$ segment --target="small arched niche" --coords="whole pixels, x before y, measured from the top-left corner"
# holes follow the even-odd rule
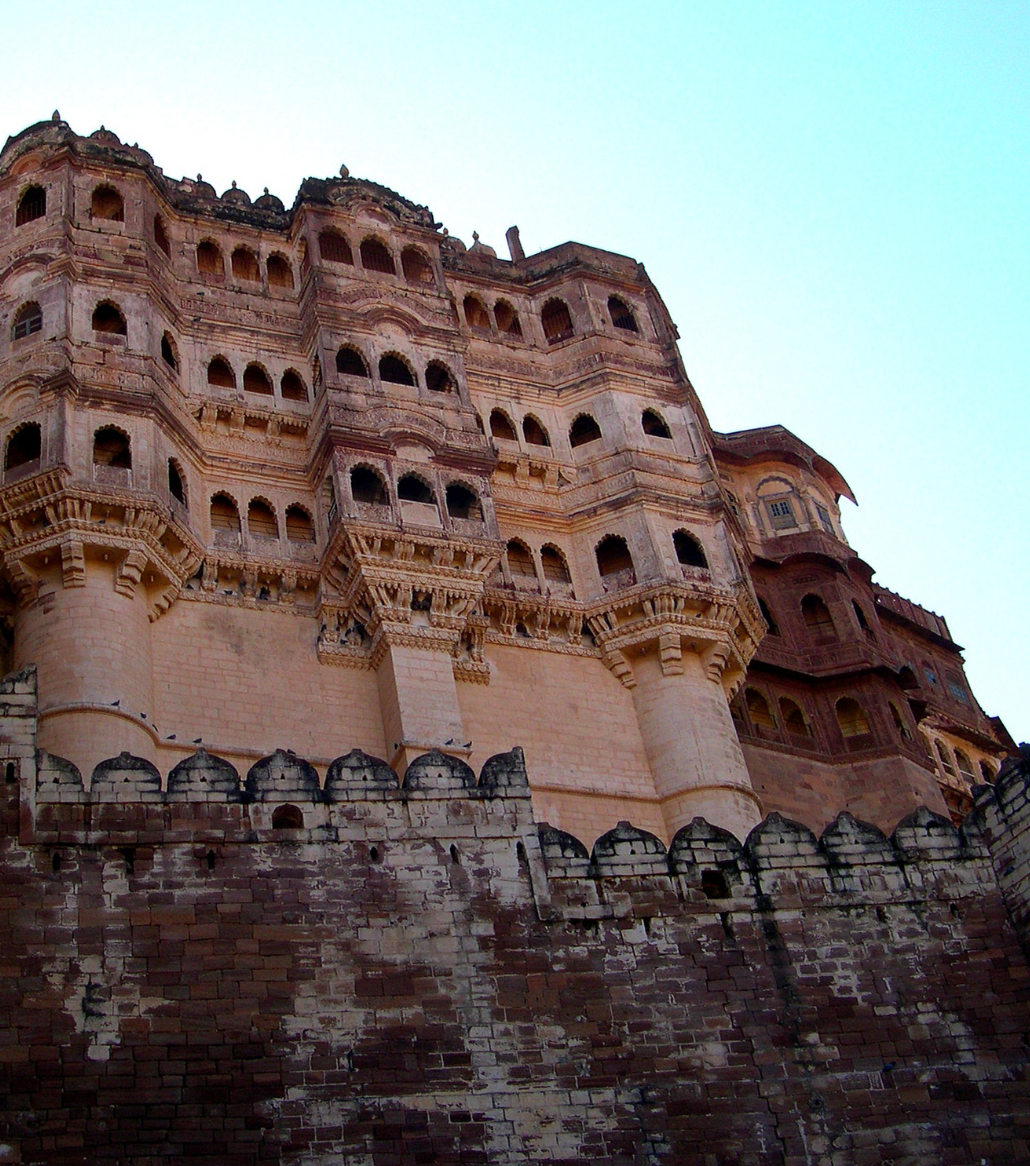
[[[43,324],[42,310],[36,301],[28,301],[20,307],[14,317],[12,324],[11,336],[12,342],[24,339],[31,335],[41,332]]]
[[[278,541],[279,537],[278,521],[274,510],[270,504],[263,499],[255,498],[250,503],[248,507],[247,518],[248,533],[252,538],[264,541]]]
[[[512,304],[503,299],[497,301],[494,308],[494,315],[498,331],[502,335],[522,339],[523,333],[518,313]]]
[[[345,346],[340,348],[336,355],[336,368],[338,373],[344,375],[368,378],[369,374],[368,368],[362,356],[353,347]]]
[[[95,431],[93,445],[93,465],[127,470],[132,468],[131,446],[129,437],[118,428],[107,426]]]
[[[506,557],[510,576],[515,581],[531,581],[536,585],[537,577],[532,554],[528,546],[520,540],[513,539],[508,541],[506,548]]]
[[[265,369],[257,363],[250,363],[245,370],[243,380],[244,390],[253,394],[269,396],[274,395],[271,379]]]
[[[852,697],[843,697],[836,702],[835,708],[838,724],[843,737],[849,740],[870,734],[870,726],[864,710],[860,703]]]
[[[490,433],[493,438],[515,442],[517,438],[516,430],[511,419],[501,409],[493,409],[490,414],[489,423]]]
[[[767,699],[758,689],[748,687],[745,696],[745,701],[749,717],[753,726],[773,730],[778,726]]]
[[[277,253],[269,256],[266,265],[267,278],[269,286],[285,289],[292,289],[294,285],[294,278],[291,265],[285,257]]]
[[[540,552],[541,566],[545,583],[552,587],[563,589],[571,588],[571,576],[566,558],[562,551],[553,545],[547,544],[542,547]]]
[[[576,448],[602,439],[602,434],[598,424],[591,414],[580,414],[574,420],[569,431],[570,447]]]
[[[307,402],[309,398],[307,389],[299,373],[293,369],[287,369],[283,374],[280,381],[280,394],[283,400],[302,402]]]
[[[409,386],[415,386],[416,382],[413,372],[406,362],[396,354],[391,353],[383,356],[379,362],[379,376],[381,382]]]
[[[605,591],[632,586],[636,583],[635,567],[627,542],[623,537],[616,535],[608,535],[599,542],[594,550],[598,569]]]
[[[771,636],[779,636],[780,632],[776,621],[766,602],[762,597],[758,597],[758,602],[760,611],[767,626],[767,634]]]
[[[548,433],[537,419],[531,415],[527,415],[522,422],[523,436],[526,444],[547,447],[551,445]]]
[[[657,411],[650,409],[645,409],[641,416],[641,426],[644,433],[649,436],[665,439],[671,439],[671,433],[667,424]]]
[[[44,217],[46,213],[47,203],[46,191],[42,186],[32,185],[26,189],[19,199],[15,220],[15,226],[21,226]]]
[[[19,471],[20,475],[24,475],[39,467],[41,460],[41,426],[35,422],[30,422],[15,430],[8,439],[5,451],[4,462],[5,473]]]
[[[225,358],[216,356],[209,363],[207,373],[207,381],[210,386],[234,389],[236,385],[234,370]]]
[[[397,494],[399,499],[404,502],[413,502],[425,505],[435,505],[436,497],[431,487],[418,474],[410,473],[399,478],[397,489]]]
[[[277,830],[300,830],[304,828],[304,817],[302,811],[297,807],[291,804],[284,804],[276,807],[272,815],[272,829]]]
[[[221,251],[217,244],[210,240],[204,240],[197,246],[196,255],[198,272],[209,277],[224,277],[224,263]]]
[[[261,283],[261,270],[257,256],[251,249],[244,246],[238,246],[233,250],[231,258],[231,269],[234,279],[242,281]]]
[[[153,234],[154,240],[157,246],[166,256],[170,257],[171,251],[169,239],[166,230],[164,222],[160,215],[155,215],[153,221]]]
[[[446,508],[449,516],[454,519],[482,522],[482,506],[476,493],[464,484],[460,483],[450,483],[446,489],[445,496]]]
[[[487,334],[490,332],[490,321],[488,312],[482,300],[477,296],[470,294],[465,296],[463,303],[463,309],[467,325],[474,331]]]
[[[457,390],[455,379],[449,368],[440,361],[431,361],[426,369],[426,387],[428,391],[445,394],[454,394]]]
[[[571,314],[567,305],[563,300],[556,298],[550,300],[545,304],[541,314],[541,321],[546,339],[548,344],[555,344],[572,337],[574,332]]]
[[[620,298],[612,295],[608,300],[607,305],[610,318],[614,328],[638,334],[639,329],[632,311],[628,305]]]
[[[169,458],[167,463],[168,485],[169,492],[173,498],[184,506],[187,506],[187,495],[184,476],[181,466],[175,458]]]
[[[224,545],[238,545],[241,528],[239,512],[236,503],[232,497],[220,491],[212,497],[210,507],[210,522],[215,542]]]
[[[310,513],[302,506],[298,504],[288,506],[285,515],[286,538],[288,542],[296,544],[313,544],[316,538],[314,524]]]
[[[673,535],[674,547],[678,562],[683,566],[708,570],[708,562],[703,549],[698,539],[690,533],[684,530],[676,530]]]
[[[337,231],[332,229],[327,229],[320,232],[318,238],[319,252],[323,261],[339,265],[354,265],[353,254],[349,243],[345,237]]]
[[[179,364],[174,341],[170,333],[166,332],[162,336],[160,349],[163,362],[173,371],[178,371]]]
[[[405,280],[413,283],[431,285],[436,282],[432,265],[426,256],[419,249],[412,247],[407,247],[402,251],[401,260],[402,270]]]
[[[816,640],[828,640],[837,638],[835,625],[826,604],[820,596],[813,594],[808,594],[801,600],[801,611],[805,625]]]
[[[100,334],[126,336],[127,330],[125,318],[118,305],[110,301],[102,301],[95,309],[92,316],[92,327],[94,332]]]
[[[788,733],[801,738],[811,738],[811,730],[802,710],[796,702],[786,697],[781,697],[779,703],[781,716],[784,726]]]
[[[124,222],[124,201],[119,191],[110,185],[100,185],[92,192],[90,213],[93,220],[116,222]]]
[[[373,236],[365,239],[361,244],[360,252],[362,267],[366,270],[392,275],[396,274],[394,262],[389,250],[381,239]]]
[[[351,495],[355,502],[362,505],[389,506],[389,497],[384,479],[378,472],[370,467],[362,465],[353,467],[350,472]]]

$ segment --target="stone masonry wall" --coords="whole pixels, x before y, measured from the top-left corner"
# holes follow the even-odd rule
[[[1015,774],[982,791],[961,832],[925,809],[908,816],[890,838],[844,814],[817,839],[804,827],[773,815],[744,844],[697,818],[666,847],[655,837],[623,823],[587,849],[572,836],[534,822],[520,750],[488,760],[477,777],[459,760],[430,753],[410,766],[401,785],[385,765],[355,751],[331,764],[324,783],[304,760],[282,751],[256,763],[242,781],[230,765],[201,751],[165,775],[126,753],[97,767],[87,785],[67,762],[35,751],[34,676],[26,672],[0,685],[0,1163],[289,1163],[297,1166],[486,1163],[714,1164],[1019,1163],[1030,1157],[1027,930],[1030,923],[1030,804],[1025,776]]]

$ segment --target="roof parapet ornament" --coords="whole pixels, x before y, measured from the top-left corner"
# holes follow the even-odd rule
[[[350,176],[350,172],[348,167],[342,163],[339,169],[339,174],[341,178],[346,179]]]
[[[51,120],[56,123],[62,120],[58,109],[54,109]]]

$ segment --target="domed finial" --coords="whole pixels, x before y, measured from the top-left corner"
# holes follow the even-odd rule
[[[450,236],[449,235],[449,229],[445,227],[444,226],[442,233],[444,237]]]
[[[341,165],[339,171],[340,177],[345,179],[349,177],[350,173],[349,168],[345,165]]]
[[[473,231],[473,236],[474,242],[478,242],[480,237],[478,232],[477,231]]]
[[[232,189],[236,189],[237,185],[235,178],[231,183]]]
[[[197,183],[202,181],[202,174],[198,172],[196,179]]]
[[[269,189],[267,186],[263,188],[263,192],[266,197],[269,193]]]
[[[61,118],[59,110],[55,109],[52,115],[52,122],[60,122]]]
[[[100,127],[100,132],[106,132],[106,128],[104,124],[102,123]]]

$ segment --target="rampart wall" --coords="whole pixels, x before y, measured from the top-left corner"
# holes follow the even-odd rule
[[[489,759],[478,775],[456,758],[430,753],[410,765],[400,786],[388,767],[356,751],[332,763],[323,784],[303,758],[280,751],[256,763],[242,780],[229,764],[200,751],[166,775],[127,753],[97,766],[86,787],[75,768],[36,749],[35,675],[27,671],[0,685],[0,1161],[30,1163],[198,1163],[499,1164],[1016,1163],[1030,1158],[1027,941],[1030,924],[1030,804],[1026,777],[1016,773],[981,791],[961,830],[923,809],[903,820],[889,838],[845,813],[817,837],[774,814],[744,843],[696,818],[665,847],[655,836],[623,823],[587,849],[572,836],[534,822],[520,750]]]

